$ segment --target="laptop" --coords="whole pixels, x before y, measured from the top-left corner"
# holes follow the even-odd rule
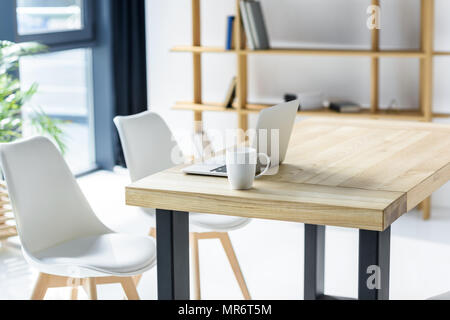
[[[296,100],[265,109],[260,112],[256,129],[256,136],[251,146],[261,152],[266,153],[271,160],[272,166],[279,166],[285,159],[300,103]],[[203,163],[197,164],[184,168],[182,171],[187,174],[211,176],[223,177],[227,177],[227,170],[224,156],[213,158]],[[279,140],[279,151],[275,141],[272,141],[273,138]],[[267,132],[266,136],[259,132]],[[260,150],[263,145],[265,150]],[[258,164],[258,169],[261,167]],[[261,141],[263,139],[268,141]]]

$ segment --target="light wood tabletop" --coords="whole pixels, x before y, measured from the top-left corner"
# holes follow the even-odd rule
[[[128,205],[180,211],[207,213],[298,222],[309,224],[349,227],[365,230],[384,231],[399,217],[415,207],[450,179],[450,126],[435,124],[369,120],[317,119],[306,119],[296,124],[286,158],[277,175],[266,176],[256,181],[253,189],[248,191],[232,191],[226,178],[196,176],[183,174],[180,167],[173,168],[144,179],[127,187],[126,200]]]

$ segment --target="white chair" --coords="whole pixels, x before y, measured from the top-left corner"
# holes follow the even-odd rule
[[[449,301],[450,299],[450,292],[448,292],[443,294],[427,299],[428,300],[445,301]]]
[[[60,153],[49,139],[38,137],[0,146],[0,159],[6,179],[22,245],[24,255],[28,263],[39,270],[40,274],[32,296],[34,300],[43,300],[48,288],[73,287],[72,298],[76,298],[79,286],[83,286],[92,300],[97,299],[96,284],[120,283],[129,299],[139,299],[135,284],[132,277],[148,270],[156,264],[156,250],[154,240],[149,237],[115,233],[106,227],[95,215]]]
[[[136,181],[156,173],[175,166],[172,155],[179,151],[178,146],[174,139],[170,130],[165,122],[159,115],[149,111],[137,115],[126,117],[116,117],[114,121],[117,127],[122,144],[126,161],[132,182]],[[202,239],[219,239],[221,242],[242,292],[244,299],[250,300],[250,295],[229,237],[228,232],[245,226],[251,221],[247,218],[190,213],[191,231],[190,236],[193,258],[195,293],[195,299],[201,300],[198,242]],[[155,210],[143,209],[144,213],[154,216]],[[151,227],[150,235],[155,236],[154,223]]]

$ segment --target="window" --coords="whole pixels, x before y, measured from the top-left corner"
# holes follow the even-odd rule
[[[60,52],[41,54],[22,58],[20,62],[20,79],[22,87],[27,88],[34,83],[38,83],[39,87],[36,94],[29,103],[45,112],[50,117],[64,121],[62,128],[64,132],[67,149],[66,159],[73,172],[79,173],[91,170],[95,165],[92,112],[91,49],[75,49]],[[25,126],[24,135],[32,134],[32,128]]]
[[[67,136],[66,143],[68,147],[66,158],[73,172],[78,175],[100,168],[111,169],[115,166],[114,145],[116,141],[113,124],[114,110],[114,98],[113,73],[111,67],[113,59],[113,50],[111,36],[113,29],[111,11],[112,6],[110,1],[84,0],[0,0],[0,39],[15,42],[27,42],[32,41],[47,45],[48,49],[45,53],[39,53],[32,56],[22,57],[19,67],[20,84],[26,89],[34,82],[40,87],[29,104],[38,107],[53,118],[63,120],[63,129]],[[31,126],[24,125],[24,134],[30,134]],[[25,106],[24,117],[29,116]],[[95,23],[97,33],[93,33]]]
[[[56,45],[93,40],[93,29],[92,24],[93,4],[93,0],[16,0],[16,37],[20,42],[27,41],[37,41],[49,45]]]
[[[31,106],[39,108],[52,118],[64,121],[62,128],[64,132],[67,148],[66,159],[70,167],[75,174],[79,174],[92,170],[96,165],[94,134],[92,74],[92,59],[93,27],[92,14],[94,1],[90,0],[14,0],[16,16],[15,32],[16,42],[36,41],[48,45],[48,52],[21,58],[19,67],[20,81],[23,88],[28,88],[34,83],[38,83],[38,90],[29,103]],[[24,135],[32,134],[32,127],[25,125],[24,130]],[[27,112],[25,111],[24,116],[26,121]]]
[[[82,0],[42,0],[38,1],[26,0],[17,0],[17,27],[19,35],[24,35],[75,30],[81,30],[84,26],[84,22],[82,18]]]

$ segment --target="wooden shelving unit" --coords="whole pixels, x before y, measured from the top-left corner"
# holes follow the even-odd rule
[[[363,109],[363,111],[359,113],[349,114],[337,113],[325,108],[323,109],[304,111],[300,111],[298,115],[305,116],[322,116],[363,118],[380,119],[399,119],[413,121],[419,121],[423,120],[423,116],[420,110],[410,110],[406,109],[398,110],[378,110],[373,112],[369,109]],[[222,104],[213,102],[209,103],[196,104],[191,102],[185,101],[187,102],[179,102],[172,108],[175,110],[187,110],[197,112],[214,112],[235,113],[245,115],[258,113],[265,108],[270,107],[270,105],[260,104],[247,104],[245,109],[238,109],[236,103],[233,108],[225,108]],[[444,118],[446,115],[442,115]]]
[[[6,186],[4,182],[0,182],[0,242],[6,241],[9,238],[17,236],[17,232],[12,213],[10,206],[9,195],[8,195]]]
[[[450,52],[437,52],[439,51],[433,53],[435,54],[433,55],[438,56],[450,56]]]
[[[379,51],[377,52],[369,50],[362,50],[322,49],[307,49],[285,48],[277,48],[266,50],[253,50],[245,49],[237,51],[238,50],[226,50],[221,47],[195,46],[178,46],[172,48],[172,52],[210,53],[226,53],[244,55],[303,55],[326,56],[347,56],[370,57],[388,57],[411,58],[423,58],[427,55],[424,52],[411,50],[395,51]]]
[[[383,119],[390,119],[431,122],[435,118],[450,118],[450,114],[433,113],[433,56],[448,56],[450,52],[435,52],[433,47],[434,31],[434,0],[421,0],[421,39],[420,50],[407,50],[385,51],[380,49],[380,31],[375,29],[371,33],[371,50],[304,49],[290,48],[276,48],[268,50],[247,50],[244,29],[240,16],[240,0],[236,0],[235,39],[235,50],[226,50],[222,47],[214,47],[202,46],[201,41],[200,0],[192,0],[193,41],[191,45],[174,47],[171,52],[188,52],[193,54],[193,69],[194,97],[192,102],[177,102],[173,109],[178,110],[190,110],[194,112],[194,120],[196,124],[195,132],[202,132],[201,124],[203,112],[218,112],[235,113],[238,118],[238,128],[248,130],[248,115],[259,111],[268,106],[263,104],[250,104],[247,99],[248,93],[248,74],[247,61],[249,55],[273,55],[322,56],[365,57],[371,59],[371,107],[357,114],[339,114],[326,109],[313,111],[299,112],[300,115],[307,116],[345,117]],[[380,84],[380,75],[379,60],[386,57],[401,58],[415,58],[420,59],[420,108],[416,110],[383,110],[379,108]],[[237,100],[233,108],[228,109],[219,103],[207,103],[202,100],[202,67],[201,58],[202,54],[234,54],[237,58]],[[421,205],[426,220],[430,215],[430,201],[428,200]],[[380,6],[380,0],[372,0],[372,4]]]

